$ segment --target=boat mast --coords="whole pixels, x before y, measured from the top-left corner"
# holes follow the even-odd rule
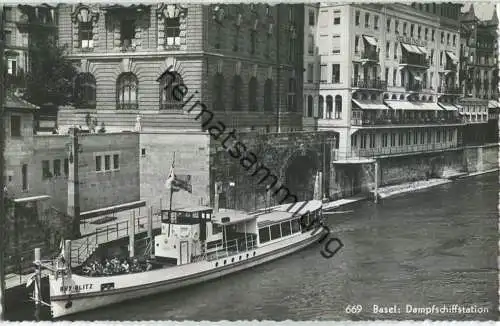
[[[172,205],[173,189],[173,185],[171,182],[170,187],[170,193],[169,204],[168,221],[169,221],[168,228],[168,236],[170,236],[171,218]],[[173,154],[173,159],[171,171],[173,177],[175,161],[175,151]]]

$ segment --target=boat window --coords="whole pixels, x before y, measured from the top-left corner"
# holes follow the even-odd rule
[[[300,224],[298,219],[295,219],[291,221],[292,229],[292,233],[295,233],[300,232]]]
[[[290,221],[285,221],[287,222],[282,222],[281,224],[282,236],[287,236],[291,234],[291,226]]]
[[[222,232],[222,227],[216,224],[213,224],[212,233],[213,235],[218,234]]]
[[[269,227],[259,228],[259,239],[261,244],[269,241],[270,240]]]
[[[272,240],[282,237],[281,236],[280,224],[275,224],[270,226],[271,237],[271,241]]]

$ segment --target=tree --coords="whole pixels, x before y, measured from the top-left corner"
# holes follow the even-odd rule
[[[76,76],[77,72],[71,61],[66,58],[66,46],[62,47],[57,44],[53,29],[47,28],[41,28],[34,25],[29,27],[29,33],[30,37],[29,48],[30,67],[29,71],[26,75],[26,91],[24,96],[27,101],[42,107],[47,105],[58,106],[72,104],[73,100],[73,83]]]

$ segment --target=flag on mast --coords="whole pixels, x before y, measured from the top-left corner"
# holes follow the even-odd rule
[[[181,190],[181,189],[186,191],[190,193],[192,193],[191,177],[192,176],[188,175],[183,178],[178,176],[174,173],[175,158],[174,156],[174,160],[170,169],[169,175],[167,179],[165,184],[167,189],[171,190],[172,192],[176,192]]]

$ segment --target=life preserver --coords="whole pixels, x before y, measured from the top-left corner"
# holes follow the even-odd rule
[[[192,237],[194,241],[198,241],[199,240],[199,236],[198,232],[195,231]]]

